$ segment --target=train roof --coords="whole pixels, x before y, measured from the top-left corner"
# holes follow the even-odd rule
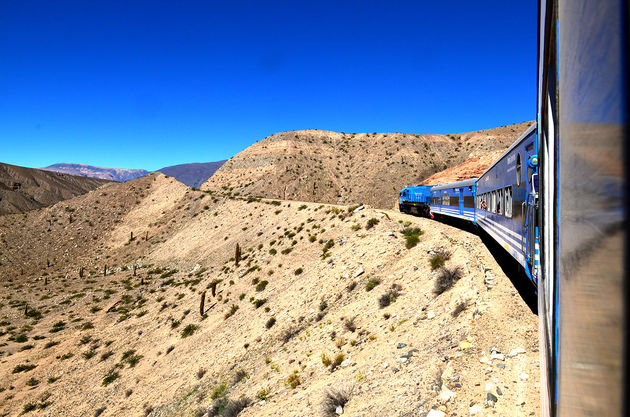
[[[517,146],[519,145],[521,141],[527,137],[531,132],[537,128],[537,122],[534,122],[511,146],[480,175],[479,178],[483,177],[489,171],[501,160],[511,151]]]
[[[460,187],[464,187],[474,185],[478,178],[474,178],[472,179],[459,181],[454,183],[447,184],[441,185],[437,185],[432,188],[432,192],[434,189],[435,191]]]

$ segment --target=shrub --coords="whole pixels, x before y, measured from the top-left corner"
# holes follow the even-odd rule
[[[237,400],[232,400],[227,403],[222,414],[222,417],[234,417],[238,416],[240,412],[246,408],[251,404],[251,400],[247,397],[243,397]]]
[[[192,335],[198,328],[198,326],[191,324],[189,324],[182,330],[181,335],[182,338],[188,337]]]
[[[240,382],[248,377],[248,376],[247,372],[241,369],[239,369],[236,373],[232,379],[231,384],[234,385],[238,384]]]
[[[33,377],[31,377],[26,383],[27,386],[35,386],[39,384],[39,380],[38,380]]]
[[[411,228],[407,227],[400,232],[405,236],[406,242],[406,249],[410,249],[416,246],[420,240],[419,237],[424,233],[421,229],[417,227],[415,228]]]
[[[328,306],[327,302],[325,301],[327,300],[322,300],[319,306],[319,310],[323,312]]]
[[[433,289],[434,294],[439,295],[450,289],[454,285],[456,281],[460,279],[463,273],[462,267],[456,267],[454,268],[442,268],[435,282],[434,291]]]
[[[196,375],[198,379],[202,379],[205,374],[206,374],[206,370],[204,368],[200,368],[197,372]]]
[[[120,375],[116,370],[116,368],[112,368],[104,377],[102,381],[102,386],[107,386],[120,377]]]
[[[265,299],[256,299],[252,302],[256,308],[258,308],[265,304],[267,302],[267,298],[263,298]]]
[[[380,284],[380,279],[378,278],[370,278],[366,284],[366,291],[370,291]]]
[[[235,314],[236,312],[239,308],[237,305],[233,304],[231,307],[230,311],[226,313],[224,317],[225,317],[226,320]]]
[[[274,326],[276,322],[276,318],[274,317],[270,317],[272,318],[269,318],[265,325],[267,329],[269,329]]]
[[[299,275],[303,273],[303,268],[299,267],[301,268],[297,268],[294,272],[295,275]]]
[[[106,360],[113,355],[113,352],[111,351],[107,351],[103,353],[102,353],[99,360],[104,361]]]
[[[330,358],[324,353],[322,353],[321,358],[322,363],[325,367],[329,367],[330,366],[332,362]]]
[[[389,290],[385,293],[379,298],[379,307],[382,308],[389,306],[391,303],[395,302],[398,297],[400,296],[401,288],[398,284],[392,284]]]
[[[451,313],[452,317],[457,318],[468,306],[468,302],[466,301],[459,301],[456,305]]]
[[[345,359],[345,355],[342,353],[338,353],[335,357],[334,361],[332,362],[331,369],[334,370],[339,366],[342,364]]]
[[[349,401],[351,396],[351,392],[343,390],[331,390],[326,392],[322,405],[322,412],[325,417],[335,417],[338,415],[337,412],[338,407],[344,408]]]
[[[368,220],[365,228],[368,230],[372,228],[380,222],[377,218],[372,218]]]
[[[23,407],[22,415],[23,414],[27,413],[36,409],[36,404],[28,402]]]
[[[298,374],[298,370],[294,370],[292,374],[290,374],[286,381],[286,385],[293,389],[294,389],[301,384],[301,380]]]
[[[269,251],[269,252],[271,255],[275,255],[277,252],[278,251],[274,248],[271,248]]]
[[[55,333],[65,329],[66,323],[62,321],[59,321],[55,323],[50,331],[50,333]]]
[[[260,281],[256,286],[256,290],[257,292],[261,292],[265,289],[268,284],[268,281],[266,280],[262,280],[264,281]]]
[[[216,386],[211,393],[211,399],[215,400],[221,398],[225,397],[227,394],[227,385],[224,383]]]
[[[351,230],[356,231],[360,230],[361,229],[361,225],[357,224],[355,224],[351,226]]]
[[[430,262],[432,270],[438,269],[444,266],[445,262],[451,258],[451,252],[446,249],[437,249],[434,255],[430,258]]]
[[[15,366],[12,372],[14,374],[22,372],[27,372],[35,368],[36,366],[37,365],[27,364],[20,364],[16,366]]]
[[[284,344],[288,342],[294,337],[301,332],[302,328],[296,326],[292,326],[284,330],[281,338]]]
[[[351,332],[355,332],[357,327],[355,321],[356,317],[351,317],[353,318],[346,318],[344,321],[344,326],[346,329],[347,330]]]
[[[256,398],[261,401],[264,401],[268,399],[269,395],[269,394],[267,390],[263,388],[261,388],[257,393]]]
[[[94,348],[90,348],[90,349],[82,353],[82,357],[87,360],[91,359],[94,355],[95,357],[96,352]]]

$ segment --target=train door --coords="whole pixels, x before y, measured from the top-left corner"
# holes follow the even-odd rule
[[[525,251],[525,255],[529,270],[528,273],[533,282],[537,284],[536,249],[536,229],[537,225],[536,219],[538,194],[537,185],[538,174],[537,169],[538,164],[534,141],[525,144],[526,178],[526,211],[524,219]]]
[[[459,195],[459,214],[462,215],[464,214],[464,190],[463,192],[464,188],[462,187],[460,187],[458,191]]]

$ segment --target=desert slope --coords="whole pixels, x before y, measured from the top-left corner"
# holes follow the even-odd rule
[[[85,193],[107,183],[107,181],[97,179],[77,177],[71,175],[49,172],[37,169],[23,167],[0,163],[0,215],[11,213],[18,213],[47,206],[63,200],[69,199]]]
[[[477,237],[443,224],[390,211],[291,201],[239,199],[228,193],[194,191],[159,173],[128,182],[111,184],[80,197],[22,215],[0,216],[0,277],[0,413],[10,415],[45,413],[49,415],[148,415],[152,416],[205,415],[212,407],[245,397],[253,401],[239,416],[320,416],[326,391],[351,390],[343,415],[425,415],[432,407],[454,415],[490,415],[529,415],[538,413],[538,385],[537,320]],[[451,270],[460,266],[463,276],[439,296],[434,291],[439,270],[432,271],[429,260],[441,247],[453,254],[444,266]],[[416,227],[424,231],[415,247],[408,249],[402,230]],[[237,243],[243,255],[237,267],[234,258]],[[205,305],[201,316],[200,299],[205,291]],[[337,367],[327,363],[339,358]],[[488,409],[488,398],[496,399]]]
[[[394,133],[342,133],[314,130],[283,132],[268,137],[252,145],[229,160],[202,186],[202,190],[228,190],[234,195],[246,195],[329,203],[364,203],[374,207],[385,208],[394,207],[400,188],[419,183],[431,175],[462,163],[468,158],[505,150],[532,122],[480,131],[447,135],[429,135]]]

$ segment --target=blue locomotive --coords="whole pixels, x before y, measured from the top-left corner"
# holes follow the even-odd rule
[[[401,190],[400,193],[399,208],[401,212],[408,213],[414,213],[420,215],[429,215],[429,210],[431,194],[431,186],[424,186],[420,185],[420,186],[407,187]]]

